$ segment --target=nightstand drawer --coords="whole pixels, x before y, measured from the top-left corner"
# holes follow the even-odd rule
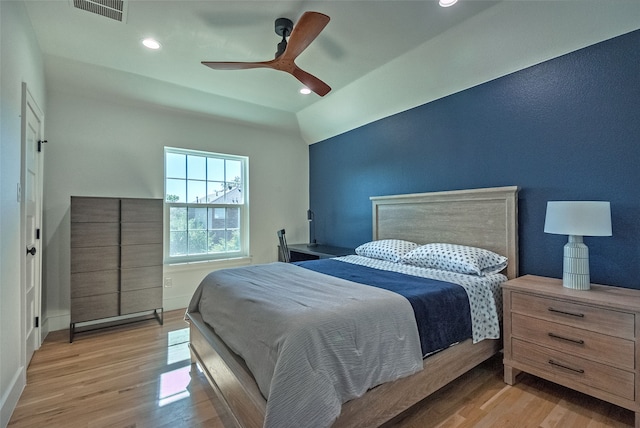
[[[517,292],[512,292],[511,297],[511,304],[512,312],[543,319],[556,323],[567,325],[600,333],[632,340],[635,338],[634,332],[635,318],[634,314],[585,305]]]
[[[564,352],[546,348],[525,342],[514,338],[512,342],[512,351],[514,360],[530,365],[547,374],[547,378],[572,388],[580,389],[579,385],[584,385],[593,388],[630,400],[634,400],[634,373],[618,369],[581,358],[569,355]]]
[[[512,335],[521,339],[598,362],[625,369],[634,370],[635,366],[635,342],[569,326],[513,313],[512,318]]]

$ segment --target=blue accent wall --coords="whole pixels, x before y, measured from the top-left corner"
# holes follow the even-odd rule
[[[590,249],[591,282],[640,289],[640,34],[638,30],[528,68],[375,122],[310,146],[310,204],[315,213],[317,239],[320,243],[352,247],[372,239],[371,196],[514,185],[520,186],[519,214],[520,273],[562,277],[562,251],[568,237],[543,233],[547,200],[603,200],[611,202],[613,237],[584,237]]]

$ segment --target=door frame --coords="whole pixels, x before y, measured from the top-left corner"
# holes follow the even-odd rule
[[[31,110],[38,121],[38,136],[42,140],[44,130],[44,114],[28,89],[27,83],[22,82],[21,128],[21,162],[20,185],[20,213],[21,219],[20,244],[21,262],[20,266],[21,308],[21,326],[22,360],[26,369],[31,361],[27,359],[27,324],[30,311],[27,305],[26,297],[27,278],[26,271],[27,267],[26,258],[27,236],[26,207],[25,194],[27,183],[26,175],[27,137],[27,109]],[[33,316],[38,318],[39,322],[36,327],[34,323],[34,341],[33,346],[34,350],[38,350],[46,333],[43,328],[42,311],[42,276],[43,244],[42,222],[43,180],[43,162],[41,149],[36,155],[37,170],[36,213],[36,227],[40,229],[40,236],[37,242],[37,250],[34,262],[36,266]],[[34,318],[31,322],[35,322]]]

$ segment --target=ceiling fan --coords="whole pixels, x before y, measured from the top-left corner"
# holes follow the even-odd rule
[[[286,18],[278,18],[275,22],[275,33],[282,37],[282,41],[278,44],[275,59],[261,62],[222,62],[202,61],[202,64],[216,70],[238,70],[258,68],[269,68],[286,72],[292,75],[314,92],[321,96],[326,95],[332,88],[316,77],[299,68],[295,63],[295,59],[301,54],[320,33],[331,19],[326,15],[316,12],[304,12],[294,29],[292,21]]]

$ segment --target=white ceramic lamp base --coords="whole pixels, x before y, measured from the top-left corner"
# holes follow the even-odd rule
[[[564,247],[563,272],[563,286],[567,288],[582,290],[590,290],[589,259],[588,248],[583,242],[583,236],[569,235],[569,241]]]

